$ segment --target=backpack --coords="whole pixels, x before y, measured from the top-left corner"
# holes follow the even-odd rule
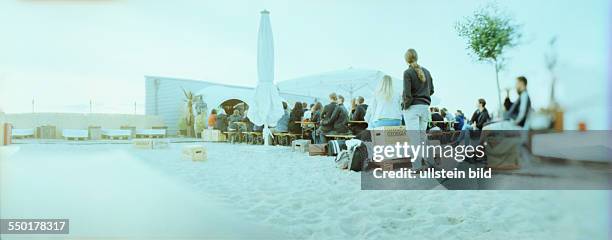
[[[362,170],[364,166],[364,162],[367,162],[368,157],[368,153],[367,146],[363,142],[359,140],[354,139],[352,140],[348,140],[345,145],[346,149],[340,151],[336,156],[335,160],[337,167],[343,169],[347,169],[358,172]]]
[[[327,147],[327,155],[330,156],[337,156],[342,150],[347,149],[346,145],[344,140],[331,140],[333,141],[329,141]]]
[[[367,146],[363,143],[362,143],[354,149],[351,155],[351,160],[348,166],[349,170],[356,171],[354,172],[359,172],[367,167],[368,155],[368,151]]]

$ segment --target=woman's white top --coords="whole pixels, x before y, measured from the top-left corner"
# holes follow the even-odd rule
[[[399,94],[394,94],[390,100],[386,99],[382,96],[375,95],[372,100],[368,106],[365,117],[364,118],[368,123],[372,123],[380,119],[402,119],[401,104],[401,99]]]

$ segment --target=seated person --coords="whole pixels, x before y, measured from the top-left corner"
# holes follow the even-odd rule
[[[509,96],[509,91],[506,92],[506,97],[504,102],[504,106],[507,112],[504,119],[510,121],[514,124],[522,128],[525,126],[529,112],[531,108],[531,101],[529,95],[527,91],[527,79],[523,76],[518,76],[516,83],[516,90],[519,97],[514,103],[510,101]]]
[[[481,98],[482,99],[478,99],[477,108],[473,114],[470,120],[464,127],[465,129],[470,130],[480,130],[485,126],[483,125],[490,121],[490,117],[486,108],[486,102],[485,100]]]
[[[456,114],[455,115],[455,127],[454,125],[455,130],[461,130],[463,127],[465,122],[465,118],[461,110],[457,110]]]
[[[351,121],[365,121],[365,117],[367,109],[367,105],[364,104],[364,98],[362,97],[358,97],[356,101],[356,105],[354,108],[354,112],[351,116]],[[357,135],[367,128],[367,124],[363,123],[351,123],[350,125],[352,133],[356,135]]]
[[[274,132],[288,132],[289,113],[287,107],[288,109],[288,106],[286,102],[281,103],[283,104],[284,115],[278,120],[276,125],[274,129]]]
[[[228,129],[228,120],[227,116],[224,112],[226,111],[222,110],[221,111],[218,115],[217,115],[214,128],[223,132],[226,132]]]
[[[433,107],[431,113],[431,121],[444,121],[444,119],[443,117],[439,112],[438,108]]]
[[[348,112],[345,108],[335,102],[339,100],[334,92],[330,96],[330,104],[326,105],[322,113],[321,121],[321,125],[319,129],[320,143],[326,143],[325,135],[336,134],[343,134],[348,132],[348,126],[347,128],[348,119]]]
[[[231,131],[235,131],[242,132],[246,130],[244,124],[240,124],[243,122],[243,119],[241,115],[240,116],[240,112],[237,108],[229,118],[229,128],[227,128]]]
[[[441,114],[445,121],[452,122],[456,121],[455,120],[455,116],[445,108],[442,108],[440,111]]]
[[[364,104],[367,108],[364,120],[368,122],[368,128],[373,129],[377,127],[390,126],[400,126],[402,117],[401,108],[401,95],[395,93],[391,76],[385,75],[379,85],[378,88],[373,97],[369,107]]]
[[[481,130],[484,126],[484,125],[490,121],[490,117],[486,108],[486,102],[483,98],[477,100],[477,108],[473,114],[470,120],[464,123],[461,130],[462,130],[459,136],[456,141],[457,144],[465,140],[465,144],[468,145],[470,144],[470,136],[473,135],[470,131],[477,130]]]
[[[302,119],[304,112],[302,107],[302,103],[296,102],[289,116],[288,127],[288,131],[291,133],[297,134],[301,134],[302,132],[301,124],[296,122],[300,122]]]
[[[320,120],[322,108],[322,104],[319,102],[315,103],[311,109],[311,114],[310,121],[316,123],[318,123]]]
[[[216,126],[217,114],[217,113],[216,109],[212,109],[210,116],[209,115],[208,120],[207,122],[209,127],[212,128]]]

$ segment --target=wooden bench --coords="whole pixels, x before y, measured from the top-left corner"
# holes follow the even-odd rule
[[[262,132],[246,132],[242,133],[244,134],[247,144],[263,144],[263,136]]]
[[[293,140],[295,140],[302,136],[301,134],[287,133],[276,133],[274,134],[275,140],[275,142],[280,145],[289,146]]]
[[[351,139],[355,138],[355,135],[345,134],[327,134],[329,135],[325,135],[325,137],[333,140],[344,139]]]
[[[226,136],[227,141],[231,143],[241,142],[241,132],[233,131],[229,131],[227,132],[223,132]]]

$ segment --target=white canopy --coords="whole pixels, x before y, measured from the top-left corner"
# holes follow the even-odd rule
[[[377,70],[361,69],[349,68],[349,69],[327,72],[319,74],[282,81],[278,83],[279,89],[283,92],[288,92],[316,97],[319,101],[326,102],[330,93],[334,92],[345,97],[347,100],[358,96],[362,96],[367,99],[371,97],[379,84],[385,73]],[[396,92],[401,93],[402,84],[399,79],[394,78],[394,88]]]
[[[345,97],[346,101],[359,96],[369,99],[372,97],[385,73],[378,70],[350,68],[347,69],[334,71],[303,77],[281,81],[277,84],[281,92],[300,94],[315,97],[322,102],[327,102],[329,93],[334,92]],[[394,89],[397,94],[401,94],[403,89],[403,81],[392,76],[393,80]],[[438,98],[432,97],[432,104],[436,105],[440,102]]]

